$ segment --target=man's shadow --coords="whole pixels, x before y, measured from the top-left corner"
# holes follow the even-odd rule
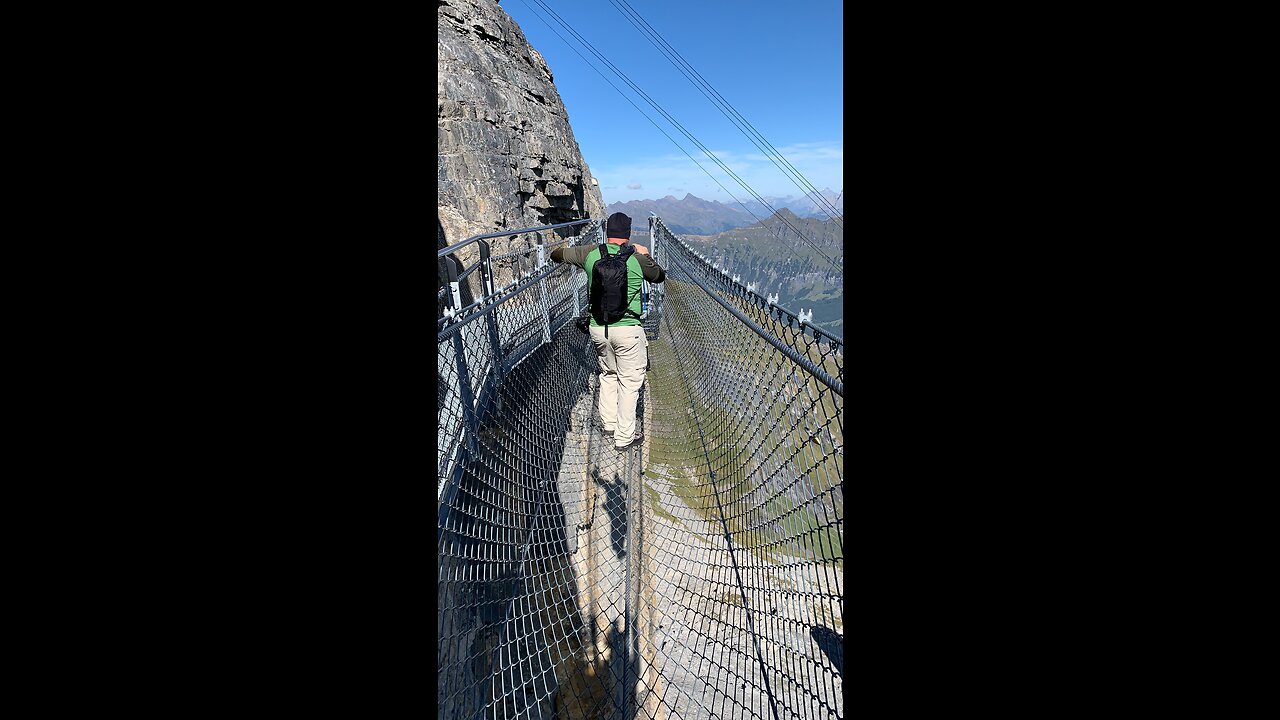
[[[814,641],[827,657],[838,674],[842,677],[843,671],[843,637],[834,631],[824,626],[813,626],[811,630],[811,636]]]
[[[593,481],[605,491],[605,508],[610,524],[610,541],[617,557],[621,559],[626,556],[627,510],[624,486],[618,474],[614,474],[611,481],[604,481],[600,476],[598,468],[593,468],[592,475]]]

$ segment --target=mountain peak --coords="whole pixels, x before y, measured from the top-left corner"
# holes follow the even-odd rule
[[[762,200],[738,201],[731,203],[701,198],[690,192],[679,191],[684,193],[681,199],[671,195],[652,200],[647,199],[608,204],[606,214],[621,210],[634,218],[641,218],[651,212],[661,217],[664,223],[675,233],[709,236],[732,229],[746,227],[763,222],[770,226],[805,223],[810,219],[827,220],[832,211],[816,204],[812,199],[800,198],[793,202],[784,197],[767,197]],[[842,209],[843,199],[834,204]],[[836,197],[827,190],[831,198]]]

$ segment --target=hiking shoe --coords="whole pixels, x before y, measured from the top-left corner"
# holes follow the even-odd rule
[[[615,445],[615,450],[621,451],[640,444],[643,438],[643,431],[637,431],[634,436],[631,442],[623,445]]]

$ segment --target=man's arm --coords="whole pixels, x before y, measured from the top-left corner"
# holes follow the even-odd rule
[[[596,246],[586,245],[575,247],[558,247],[552,250],[550,257],[552,261],[564,263],[565,262],[581,267],[585,268],[585,260],[590,251]]]
[[[632,256],[636,258],[645,279],[652,283],[661,283],[665,281],[665,271],[652,258],[647,249],[642,246],[635,245],[637,252]]]

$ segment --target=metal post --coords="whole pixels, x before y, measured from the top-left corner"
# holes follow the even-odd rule
[[[551,342],[550,321],[551,310],[546,283],[545,275],[539,281],[541,303],[544,309],[543,318],[543,340],[546,345]],[[541,232],[536,232],[535,236],[537,244],[536,265],[535,272],[542,272],[547,263],[546,249]]]
[[[471,453],[475,453],[475,438],[478,425],[475,409],[475,403],[466,356],[466,347],[463,337],[463,327],[452,335],[459,378],[459,398],[461,403],[464,426],[465,446]],[[446,303],[455,313],[460,310],[461,302],[457,269],[452,257],[448,257],[445,263],[450,292],[446,294]]]
[[[460,285],[457,276],[457,269],[451,257],[446,260],[449,290],[447,299],[447,304],[457,313],[461,308]]]
[[[482,240],[477,243],[480,251],[480,268],[485,295],[485,304],[491,304],[494,300],[495,291],[491,257],[491,248],[487,241]],[[499,373],[506,372],[502,364],[502,358],[498,320],[498,309],[495,307],[490,310],[486,319],[492,350],[494,379],[496,380]]]
[[[491,259],[491,250],[488,242],[483,240],[478,242],[480,257],[482,282],[484,291],[486,298],[490,298],[494,292]]]
[[[650,228],[650,233],[651,243],[650,252],[655,263],[663,266],[664,260],[664,254],[663,249],[666,245],[660,242],[660,234],[657,222],[658,218],[652,214],[648,219]],[[651,302],[652,306],[660,306],[662,298],[664,294],[664,286],[660,284],[652,287],[651,292],[652,293]],[[660,228],[665,231],[665,225]]]
[[[583,295],[586,284],[585,277],[585,273],[581,274],[574,272],[574,288],[573,292],[575,301],[574,310],[575,314],[579,313],[582,309],[586,307],[586,300]],[[584,241],[589,237],[594,237],[594,231],[588,232],[584,229],[583,235],[579,238]],[[587,243],[583,242],[579,245]]]

